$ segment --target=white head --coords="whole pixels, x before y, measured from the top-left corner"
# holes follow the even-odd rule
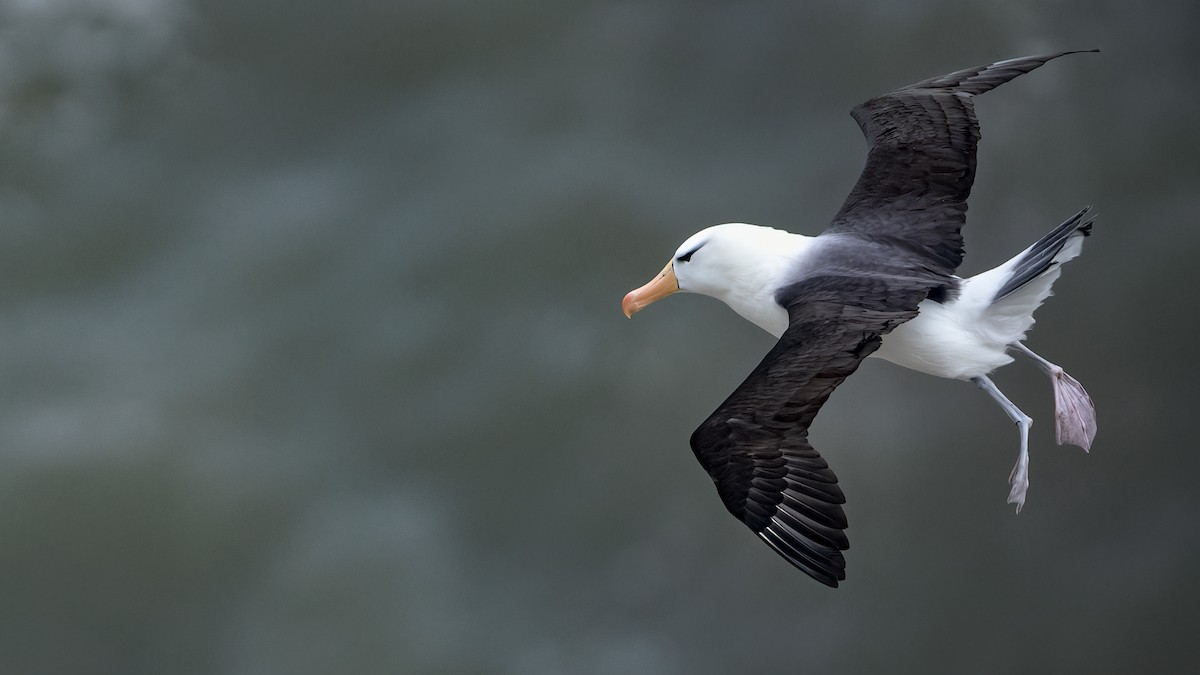
[[[691,236],[681,245],[662,271],[650,282],[626,295],[622,303],[624,314],[630,316],[652,303],[678,291],[698,293],[721,299],[745,317],[761,325],[760,317],[765,312],[783,311],[774,302],[774,293],[797,251],[797,246],[807,239],[779,230],[741,223],[730,223],[707,228]]]

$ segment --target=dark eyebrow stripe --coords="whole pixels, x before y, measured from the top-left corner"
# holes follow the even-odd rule
[[[677,260],[683,262],[689,262],[694,253],[704,246],[705,242],[703,242],[691,250],[684,254],[677,257]]]

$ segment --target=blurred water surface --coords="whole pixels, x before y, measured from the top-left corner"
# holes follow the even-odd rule
[[[1200,182],[1195,2],[842,3],[425,2],[288,3],[268,0],[13,0],[0,4],[0,523],[0,672],[265,673],[1192,672],[1200,590],[1199,465],[1187,413],[1195,403],[1195,187]],[[1000,371],[997,381],[1034,419],[1031,501],[1019,518],[1003,503],[1017,436],[995,405],[972,388],[870,362],[835,395],[813,430],[849,496],[849,581],[835,593],[791,569],[727,515],[686,445],[688,434],[768,350],[771,340],[711,300],[678,297],[626,322],[617,307],[695,229],[734,219],[816,233],[836,210],[861,166],[864,142],[846,113],[858,101],[931,75],[1012,56],[1097,46],[1105,52],[1061,60],[978,100],[984,135],[968,232],[967,274],[998,264],[1087,202],[1101,214],[1083,257],[1070,264],[1029,343],[1084,381],[1099,405],[1101,431],[1091,455],[1053,445],[1051,387],[1026,363]]]

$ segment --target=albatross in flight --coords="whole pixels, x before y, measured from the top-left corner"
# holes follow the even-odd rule
[[[987,374],[1013,361],[1009,349],[1030,358],[1054,383],[1058,442],[1089,448],[1097,430],[1090,396],[1074,378],[1021,343],[1037,309],[1049,295],[1063,263],[1077,256],[1092,226],[1085,207],[1001,266],[965,280],[954,275],[964,256],[961,230],[974,177],[979,131],[972,98],[1072,51],[1052,55],[1017,58],[925,80],[861,104],[851,112],[870,144],[864,171],[829,226],[816,238],[740,223],[712,226],[688,238],[654,280],[624,296],[622,308],[627,317],[677,290],[713,296],[780,340],[748,377],[692,434],[690,444],[728,510],[789,562],[822,583],[835,587],[845,578],[846,520],[836,476],[808,441],[810,424],[833,390],[870,355],[938,377],[972,381],[999,404],[1019,429],[1019,457],[1010,477],[1009,502],[1021,511],[1028,486],[1028,434],[1032,420],[999,391]]]

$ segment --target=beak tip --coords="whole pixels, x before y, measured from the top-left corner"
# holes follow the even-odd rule
[[[678,282],[674,274],[673,261],[668,263],[661,273],[645,285],[626,294],[622,301],[622,310],[626,317],[631,318],[636,313],[650,304],[679,290]]]
[[[638,310],[636,300],[631,296],[635,295],[631,292],[624,297],[621,304],[623,314],[628,318],[632,318],[633,314]]]

